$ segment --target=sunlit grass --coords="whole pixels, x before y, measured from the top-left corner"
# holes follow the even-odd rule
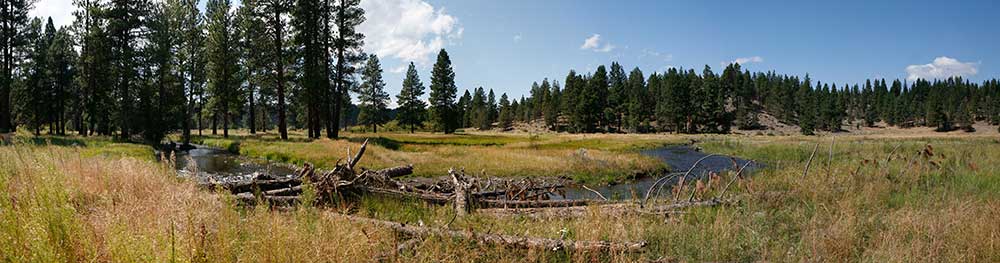
[[[627,262],[662,258],[683,261],[1000,262],[1000,161],[1000,143],[994,138],[889,138],[837,137],[830,153],[831,137],[662,136],[637,137],[637,145],[684,142],[693,139],[707,152],[735,154],[765,162],[768,166],[730,191],[742,200],[739,205],[694,209],[668,218],[639,215],[607,216],[594,207],[584,218],[494,217],[482,214],[457,219],[450,207],[375,196],[362,196],[358,201],[332,208],[365,216],[458,230],[557,238],[580,240],[649,241],[645,254],[610,254],[514,250],[437,236],[423,239],[399,256],[391,252],[406,239],[374,225],[352,223],[321,208],[309,207],[289,212],[275,212],[263,207],[244,209],[235,206],[229,198],[197,189],[192,183],[178,179],[170,167],[141,158],[85,153],[118,146],[95,143],[80,147],[26,144],[0,147],[0,260],[19,262],[96,261],[264,262],[369,261],[388,251],[386,260],[420,262],[523,261],[602,261]],[[555,144],[570,142],[572,146],[533,149],[523,140],[501,146],[412,144],[414,151],[392,151],[373,144],[372,163],[412,159],[414,153],[462,158],[452,147],[483,156],[490,150],[529,154],[535,158],[575,151],[579,138],[562,134],[540,139]],[[324,152],[344,157],[347,146],[357,147],[357,143],[348,141],[278,142],[263,138],[241,140],[240,151],[248,151],[248,142],[260,140],[260,151],[277,151],[289,148],[306,148],[288,154],[317,153],[307,158],[326,159]],[[602,135],[599,143],[615,147],[628,136]],[[634,146],[615,149],[590,146],[587,151],[612,155]],[[804,166],[816,144],[820,144],[808,174],[803,176]],[[931,144],[930,156],[923,151]],[[434,157],[416,160],[432,162]]]
[[[445,176],[449,168],[464,169],[474,174],[505,177],[565,176],[584,182],[606,182],[621,181],[639,175],[656,175],[668,168],[655,158],[641,155],[637,150],[682,142],[679,137],[632,137],[625,135],[537,135],[469,134],[450,135],[421,133],[342,134],[345,139],[337,140],[322,139],[310,140],[296,137],[289,141],[280,141],[266,135],[250,136],[240,133],[227,139],[216,136],[197,137],[194,142],[237,152],[244,155],[276,161],[301,164],[307,162],[326,168],[331,168],[339,161],[344,162],[348,157],[348,149],[356,151],[365,139],[371,140],[360,166],[377,169],[410,164],[415,164],[414,176],[425,177]]]

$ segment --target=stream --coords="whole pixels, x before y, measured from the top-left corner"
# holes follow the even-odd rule
[[[285,164],[271,162],[237,155],[224,150],[200,146],[199,148],[184,152],[177,152],[176,170],[181,177],[193,178],[199,182],[226,182],[250,180],[261,175],[267,175],[279,178],[295,176],[296,172],[292,166]],[[682,145],[676,145],[641,151],[643,155],[654,157],[664,162],[674,172],[684,173],[700,159],[708,155],[690,146]],[[654,175],[627,182],[617,184],[597,186],[587,186],[612,200],[628,199],[632,197],[633,190],[637,195],[642,196],[662,175]],[[733,170],[733,162],[740,168],[750,160],[721,155],[716,155],[703,160],[691,173],[688,179],[701,178],[712,172],[717,173]],[[552,199],[593,199],[598,198],[596,194],[578,185],[572,185],[565,187],[565,196],[552,196]],[[754,170],[761,168],[762,164],[752,163],[744,173],[748,174]],[[670,184],[675,184],[679,178],[666,182]]]
[[[241,156],[224,150],[202,146],[185,152],[178,150],[176,158],[176,169],[181,177],[193,178],[200,183],[211,182],[222,182],[245,181],[250,180],[260,175],[268,175],[277,178],[291,177],[296,175],[296,170],[290,165],[271,162]]]
[[[702,152],[692,146],[682,145],[675,145],[640,151],[641,154],[656,158],[667,164],[673,173],[685,173],[700,159],[711,154]],[[642,197],[645,193],[662,175],[652,175],[624,183],[600,186],[587,186],[598,192],[611,200],[630,199],[634,190],[637,196]],[[714,155],[703,160],[691,172],[687,179],[702,178],[706,176],[711,172],[720,173],[726,171],[735,170],[732,162],[736,163],[737,169],[751,160],[722,155]],[[595,193],[578,186],[566,188],[564,199],[589,199],[598,198]],[[760,164],[755,162],[747,167],[743,173],[747,174],[764,166]],[[679,180],[679,177],[668,181],[668,187],[663,187],[668,189]]]

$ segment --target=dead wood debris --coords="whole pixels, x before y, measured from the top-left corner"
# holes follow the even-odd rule
[[[396,232],[419,238],[424,238],[430,236],[440,236],[467,240],[484,244],[504,246],[521,249],[542,249],[552,251],[566,250],[575,251],[597,251],[620,252],[642,252],[647,245],[646,241],[632,242],[590,241],[579,241],[569,240],[496,234],[475,232],[470,230],[454,230],[411,225],[402,223],[355,216],[338,214],[331,215],[344,218],[352,222],[370,224],[391,229]]]

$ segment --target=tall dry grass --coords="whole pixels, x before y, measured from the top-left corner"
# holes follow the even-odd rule
[[[140,159],[84,154],[92,149],[26,146],[0,147],[0,257],[4,261],[27,262],[78,261],[284,262],[391,261],[414,262],[636,261],[662,259],[685,261],[1000,262],[1000,224],[995,223],[1000,213],[1000,141],[980,138],[869,139],[862,137],[838,137],[830,155],[828,138],[804,137],[770,137],[696,136],[670,137],[664,141],[699,140],[706,151],[750,157],[766,163],[767,167],[729,191],[742,199],[739,205],[693,209],[666,218],[633,214],[610,216],[594,208],[583,218],[474,215],[456,219],[450,207],[370,196],[331,209],[377,218],[459,230],[579,240],[649,241],[645,254],[578,253],[562,251],[517,250],[440,237],[423,238],[399,254],[386,252],[409,240],[380,227],[349,222],[325,209],[306,207],[290,212],[272,212],[263,207],[245,209],[236,207],[227,198],[197,189],[190,182],[180,181],[167,166]],[[339,142],[322,140],[282,146],[333,148]],[[592,144],[596,142],[570,137],[552,137],[551,144]],[[801,175],[814,144],[822,144],[808,175]]]
[[[191,183],[180,181],[167,166],[130,158],[81,157],[80,150],[55,147],[0,147],[0,188],[3,192],[0,202],[0,258],[8,262],[114,261],[119,262],[286,262],[345,261],[352,262],[366,258],[388,245],[389,233],[378,229],[361,230],[364,226],[350,224],[339,218],[326,216],[312,209],[305,209],[289,214],[274,213],[262,208],[245,211],[236,208],[224,198],[195,188]]]

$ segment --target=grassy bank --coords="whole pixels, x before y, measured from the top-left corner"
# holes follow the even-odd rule
[[[640,155],[637,150],[683,141],[678,138],[666,138],[659,136],[599,135],[552,135],[461,134],[457,135],[427,134],[344,134],[341,140],[307,140],[299,134],[293,134],[291,141],[280,141],[271,135],[249,135],[240,133],[227,139],[219,136],[204,136],[194,138],[195,142],[236,152],[248,156],[283,162],[299,163],[308,162],[324,168],[331,168],[339,161],[346,160],[349,149],[357,150],[365,139],[370,139],[371,143],[360,166],[376,169],[411,164],[415,165],[414,176],[427,177],[444,176],[449,168],[463,168],[472,173],[499,177],[522,176],[566,176],[582,182],[604,182],[619,181],[638,175],[656,174],[667,168],[657,159]]]
[[[494,217],[480,214],[456,219],[451,208],[401,200],[364,196],[359,202],[330,209],[351,212],[365,216],[461,230],[555,238],[565,237],[574,240],[649,241],[646,253],[608,255],[566,252],[510,250],[447,238],[430,237],[398,255],[389,252],[386,261],[432,261],[455,262],[484,261],[518,262],[529,261],[601,261],[628,262],[646,259],[670,259],[683,261],[1000,262],[1000,173],[1000,141],[990,138],[867,139],[860,137],[838,137],[830,151],[831,138],[700,136],[666,138],[670,141],[697,139],[706,151],[741,155],[765,161],[768,167],[729,192],[741,197],[740,205],[697,209],[667,218],[638,215],[606,216],[593,208],[588,216],[577,218]],[[348,222],[325,209],[306,207],[290,212],[274,212],[261,208],[237,209],[228,198],[196,189],[192,183],[177,179],[170,167],[141,159],[109,155],[84,156],[88,148],[23,145],[0,148],[0,259],[17,262],[100,261],[262,262],[369,261],[407,240],[377,226]],[[802,173],[817,142],[820,146],[806,175]],[[549,138],[552,146],[561,143],[580,144],[576,139]],[[508,143],[502,147],[516,147],[521,141]],[[320,140],[309,144],[336,143]]]

